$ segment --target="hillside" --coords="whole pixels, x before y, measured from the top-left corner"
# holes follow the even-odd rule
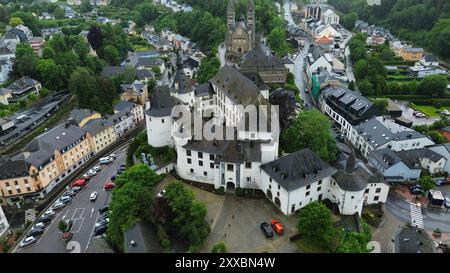
[[[421,46],[446,60],[450,60],[450,1],[446,0],[381,0],[381,5],[377,6],[369,6],[366,0],[329,0],[328,3],[344,14],[341,21],[347,25],[351,25],[356,18],[365,20],[372,24],[381,25],[388,28],[393,34],[418,46]]]

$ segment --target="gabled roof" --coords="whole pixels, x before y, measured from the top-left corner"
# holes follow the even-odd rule
[[[183,94],[188,93],[193,91],[193,89],[191,81],[189,78],[185,73],[183,68],[179,67],[176,72],[174,76],[173,81],[171,87],[173,92],[177,92],[179,94]]]
[[[285,64],[294,64],[294,62],[290,57],[286,56],[282,58],[281,61]]]
[[[331,176],[336,172],[336,169],[330,166],[322,160],[308,148],[301,150],[282,157],[274,161],[261,165],[261,169],[269,175],[275,181],[288,191],[292,191]]]
[[[244,75],[230,66],[226,65],[221,67],[218,72],[210,81],[216,87],[223,92],[232,100],[244,106],[251,104],[256,105],[267,105],[268,103],[266,99],[262,96],[258,87],[249,79]]]
[[[207,96],[213,93],[214,91],[212,87],[210,82],[206,82],[208,83],[199,84],[195,86],[195,96],[201,97],[202,96]]]
[[[111,77],[119,75],[122,75],[125,71],[125,67],[123,66],[105,66],[102,71],[101,74],[101,76],[106,77]]]
[[[110,120],[104,119],[97,119],[93,120],[90,120],[83,128],[84,130],[88,132],[93,136],[101,132],[110,127],[114,126],[114,125]]]
[[[135,106],[134,103],[127,101],[121,101],[114,106],[114,111],[121,112],[131,112],[131,111],[134,107]]]
[[[82,120],[95,114],[99,114],[97,112],[89,109],[84,109],[76,108],[71,111],[69,116],[74,119],[77,124],[79,124]]]
[[[285,69],[283,62],[279,58],[272,54],[270,50],[267,46],[260,42],[258,42],[257,45],[243,56],[243,60],[240,65],[240,70],[248,70],[281,69]]]
[[[146,114],[153,117],[160,117],[171,116],[172,109],[176,104],[174,99],[170,93],[170,88],[166,85],[161,86],[157,86],[154,92],[152,92],[150,99],[150,109],[147,110]]]

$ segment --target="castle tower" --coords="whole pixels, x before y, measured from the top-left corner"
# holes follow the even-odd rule
[[[247,20],[247,24],[249,35],[250,41],[249,50],[254,48],[255,46],[255,38],[256,34],[255,25],[255,9],[253,0],[248,0]]]
[[[230,0],[228,1],[227,10],[227,29],[226,44],[226,48],[227,52],[231,52],[232,40],[232,36],[235,26],[235,13],[234,0]]]

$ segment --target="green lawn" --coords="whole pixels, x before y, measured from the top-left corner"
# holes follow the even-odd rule
[[[331,253],[330,248],[330,247],[323,243],[316,240],[316,239],[304,236],[302,236],[302,237],[294,242],[300,252],[305,253]],[[331,247],[332,249],[336,249],[338,243],[337,238],[334,238],[331,243]]]
[[[410,106],[414,109],[420,111],[429,117],[438,117],[440,116],[439,112],[443,111],[445,108],[446,107],[437,108],[433,106],[425,105],[416,105],[411,103]]]

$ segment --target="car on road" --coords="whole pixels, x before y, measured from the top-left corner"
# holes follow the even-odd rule
[[[81,191],[82,188],[80,187],[74,187],[70,190],[76,194]]]
[[[104,185],[104,190],[109,190],[115,188],[115,184],[110,181],[107,181]]]
[[[160,198],[164,197],[164,195],[166,192],[166,190],[164,189],[156,195],[158,196],[156,197]]]
[[[27,235],[27,237],[31,237],[31,236],[35,237],[39,237],[40,236],[44,233],[45,229],[41,227],[37,227],[39,228],[34,228],[29,231]]]
[[[65,206],[65,204],[61,202],[58,201],[56,202],[52,205],[52,209],[54,210],[58,210],[64,208]]]
[[[273,232],[272,227],[266,222],[262,222],[264,223],[261,223],[260,227],[263,233],[266,238],[273,238]]]
[[[102,225],[107,225],[109,222],[109,218],[104,218],[106,219],[103,219],[99,221],[95,224],[95,227],[104,226]]]
[[[450,198],[446,196],[447,197],[444,197],[445,200],[444,205],[446,208],[450,208]]]
[[[305,88],[305,93],[308,93],[309,92],[308,88]]]
[[[45,224],[43,222],[39,222],[35,224],[32,229],[41,228],[45,229],[43,228],[45,228]]]
[[[90,201],[95,201],[96,200],[98,195],[97,191],[95,191],[91,193],[90,197]]]
[[[109,158],[112,158],[110,159],[115,160],[117,157],[115,153],[113,153],[109,155]]]
[[[278,235],[282,235],[283,233],[283,225],[277,220],[275,219],[271,221],[271,225],[273,229]]]
[[[96,236],[103,235],[107,230],[107,225],[102,225],[104,226],[96,226],[94,230],[94,236]]]
[[[72,197],[76,195],[76,193],[71,190],[68,190],[64,192],[62,196],[67,196]]]
[[[66,205],[70,203],[72,199],[70,196],[62,196],[59,200],[60,202]]]
[[[435,182],[436,185],[438,186],[442,186],[446,184],[447,184],[447,179],[443,178],[439,178],[441,179],[436,179]]]
[[[30,245],[36,242],[36,238],[33,236],[28,236],[30,237],[26,237],[20,244],[21,249],[22,248]]]
[[[51,222],[51,221],[53,217],[47,215],[43,215],[39,217],[38,220],[40,222],[47,223]]]
[[[109,206],[105,206],[101,208],[99,208],[99,213],[102,214],[108,211],[109,211]]]
[[[90,169],[98,173],[99,172],[102,170],[100,165],[97,165],[93,167]]]
[[[82,187],[86,186],[86,181],[87,183],[86,179],[80,178],[78,179],[77,179],[71,184],[71,188],[76,187]]]
[[[52,217],[56,214],[55,213],[52,209],[49,209],[43,213],[43,216],[48,216]]]
[[[108,164],[114,161],[113,160],[111,157],[103,157],[99,159],[99,163],[102,164]]]
[[[89,180],[91,176],[89,173],[89,172],[85,173],[81,178],[86,179],[84,180]]]
[[[116,175],[112,175],[110,179],[111,181],[115,181],[117,177]]]
[[[109,218],[109,212],[105,212],[105,213],[99,215],[98,217],[98,221],[105,220],[103,219]]]

